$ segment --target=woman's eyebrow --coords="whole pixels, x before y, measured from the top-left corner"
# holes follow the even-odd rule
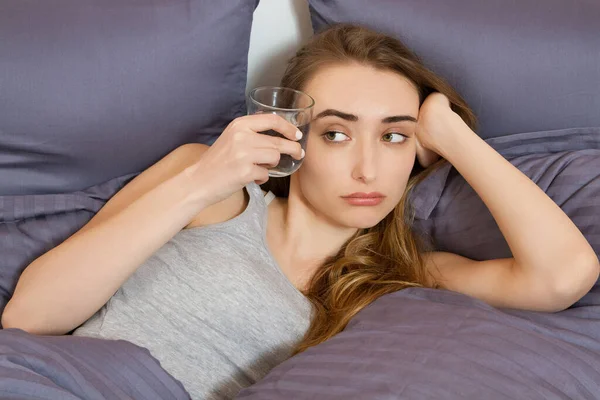
[[[395,116],[387,117],[382,120],[383,123],[393,123],[405,121],[417,122],[417,118],[407,115],[397,115]]]
[[[335,116],[345,120],[354,122],[358,121],[358,117],[355,115],[343,112],[338,110],[332,109],[327,109],[319,113],[315,118],[315,120],[326,117],[331,116]]]
[[[334,116],[348,121],[355,122],[359,120],[359,117],[353,114],[344,112],[338,110],[332,109],[326,109],[318,114],[314,119],[317,120],[326,117],[330,116]],[[397,115],[384,118],[381,122],[387,124],[405,121],[417,122],[416,118],[408,115]]]

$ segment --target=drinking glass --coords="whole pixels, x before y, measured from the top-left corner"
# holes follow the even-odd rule
[[[306,151],[306,145],[313,111],[314,101],[309,95],[300,91],[282,87],[276,87],[267,86],[255,88],[248,94],[247,109],[248,114],[266,113],[270,113],[278,115],[297,127],[301,131],[303,135],[299,142],[302,148]],[[301,165],[304,160],[297,160],[286,154],[282,154],[278,166],[269,169],[269,177],[282,177],[287,176],[295,172]],[[285,137],[273,130],[258,132],[270,136]]]

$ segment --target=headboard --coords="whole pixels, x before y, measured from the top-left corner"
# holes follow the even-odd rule
[[[309,14],[307,0],[261,0],[254,14],[254,20],[250,40],[247,91],[255,87],[263,85],[278,85],[285,68],[288,59],[294,54],[298,47],[306,41],[311,36],[313,32]]]

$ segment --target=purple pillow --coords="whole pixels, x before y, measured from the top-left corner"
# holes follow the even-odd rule
[[[179,145],[190,142],[212,143],[232,119],[244,113],[248,47],[253,13],[259,0],[238,0],[218,1],[204,0],[170,1],[105,0],[101,1],[63,0],[44,1],[22,0],[5,0],[0,2],[0,152],[0,196],[59,193],[78,191],[123,175],[142,171]]]
[[[210,1],[206,0],[170,1],[105,0],[101,1],[57,0],[46,2],[27,0],[7,0],[0,3],[0,137],[0,314],[12,294],[22,270],[33,260],[60,243],[79,229],[129,180],[181,144],[192,142],[212,143],[231,120],[245,112],[245,92],[248,48],[253,12],[259,0]]]
[[[487,142],[545,191],[574,222],[600,257],[600,129],[582,128],[545,132],[536,132],[489,139]],[[452,252],[476,260],[503,258],[512,256],[510,249],[491,214],[481,199],[456,170],[447,164],[416,187],[411,199],[415,212],[415,227],[433,246],[436,250]],[[600,293],[600,280],[594,290]],[[580,303],[585,305],[588,300],[584,297]]]
[[[166,372],[148,350],[122,340],[109,340],[72,336],[42,336],[30,334],[18,329],[0,330],[0,398],[20,400],[40,399],[51,400],[102,400],[106,399],[123,400],[190,400],[190,397],[181,383]]]
[[[381,297],[356,315],[343,332],[276,367],[261,381],[241,392],[237,398],[245,400],[334,400],[357,399],[382,400],[402,399],[415,400],[510,400],[514,399],[545,400],[549,399],[564,400],[576,399],[597,400],[600,389],[600,300],[596,298],[595,307],[560,314],[526,313],[521,316],[511,315],[488,306],[482,302],[454,292],[431,289],[410,288]]]
[[[487,142],[545,191],[575,223],[600,256],[600,129],[588,128],[529,133],[489,139]],[[481,199],[456,170],[447,164],[416,187],[412,195],[412,204],[415,210],[415,227],[433,242],[435,248],[442,251],[449,251],[477,260],[512,257],[510,250],[491,214]]]
[[[35,259],[51,249],[61,243],[88,222],[114,194],[133,178],[136,174],[130,174],[106,182],[81,191],[58,194],[13,196],[0,196],[0,271],[0,315],[11,297],[22,271]]]
[[[318,31],[333,23],[350,22],[362,24],[399,37],[424,60],[425,64],[449,81],[465,98],[474,110],[480,122],[478,132],[484,138],[520,133],[580,127],[600,127],[600,23],[600,2],[587,0],[545,0],[542,5],[539,0],[506,1],[502,0],[371,0],[309,0],[314,29]]]

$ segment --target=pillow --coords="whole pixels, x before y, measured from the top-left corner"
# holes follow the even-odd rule
[[[0,313],[12,294],[22,270],[33,260],[60,243],[80,228],[130,179],[179,145],[190,142],[211,143],[232,119],[245,113],[245,89],[248,48],[253,12],[259,0],[234,0],[222,2],[203,0],[178,1],[158,0],[153,1],[109,0],[99,1],[57,0],[50,2],[8,0],[0,2],[0,86],[0,306]]]
[[[259,0],[235,0],[221,1],[199,0],[180,1],[158,0],[149,1],[119,0],[88,1],[72,0],[37,1],[27,0],[5,0],[0,3],[0,169],[0,196],[59,193],[78,191],[126,174],[142,171],[179,145],[189,142],[211,143],[232,119],[245,113],[245,90],[249,41],[253,12]]]
[[[487,142],[531,179],[553,199],[577,226],[600,257],[600,129],[582,128],[544,132],[536,132],[489,139]],[[485,204],[462,177],[449,163],[435,172],[417,186],[412,194],[411,200],[415,214],[414,228],[430,241],[434,249],[458,254],[477,260],[511,257],[511,252],[501,232]],[[594,289],[600,296],[600,280]],[[584,297],[579,303],[584,304],[589,300]]]
[[[600,390],[600,314],[597,310],[586,315],[580,311],[578,315],[530,313],[522,317],[510,315],[469,297],[448,291],[430,289],[410,288],[381,297],[355,316],[344,331],[331,339],[288,360],[271,371],[264,379],[241,392],[237,398],[245,400],[323,400],[366,399],[375,400],[408,399],[412,400],[443,399],[478,400],[485,399],[596,399]],[[600,300],[595,305],[600,308]]]
[[[487,142],[532,180],[552,198],[573,221],[587,238],[596,252],[600,256],[600,128],[594,129],[573,129],[521,134],[487,140]],[[435,248],[442,251],[451,251],[476,260],[511,257],[510,250],[491,214],[481,199],[456,170],[449,163],[422,181],[413,191],[411,200],[415,215],[415,228],[432,241]]]
[[[0,398],[13,399],[77,400],[82,399],[175,400],[191,400],[181,383],[166,372],[148,350],[123,340],[109,340],[71,336],[42,336],[30,334],[18,329],[7,329],[0,332]]]
[[[110,180],[82,191],[59,194],[12,196],[0,196],[0,271],[0,315],[13,293],[17,282],[22,272],[32,261],[62,242],[88,222],[114,194],[133,178],[136,174],[130,174]]]
[[[434,0],[426,1],[404,0],[375,0],[367,2],[363,0],[310,0],[312,23],[317,32],[330,24],[342,22],[359,23],[398,37],[419,55],[427,66],[442,76],[462,94],[478,116],[480,137],[488,138],[510,134],[581,127],[600,127],[600,49],[600,2],[587,0],[545,0],[542,6],[538,0],[507,1],[503,0]]]

